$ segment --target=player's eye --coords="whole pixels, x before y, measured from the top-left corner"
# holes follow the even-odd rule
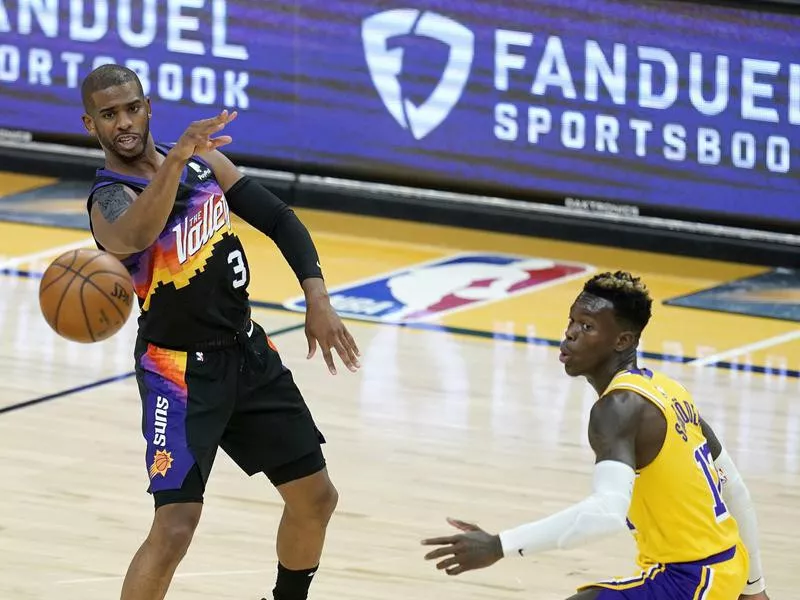
[[[585,331],[590,331],[593,329],[592,325],[591,325],[587,323],[582,323],[581,326],[582,330]]]

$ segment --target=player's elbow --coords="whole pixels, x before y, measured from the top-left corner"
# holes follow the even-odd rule
[[[558,549],[567,550],[580,546],[585,543],[627,531],[627,514],[630,503],[629,499],[622,494],[611,492],[596,492],[582,502],[578,507],[577,516],[572,526],[559,538]]]
[[[136,229],[128,232],[122,242],[128,249],[127,252],[131,253],[144,251],[156,242],[158,236],[145,231]]]
[[[630,497],[616,492],[607,492],[600,495],[599,501],[604,505],[604,511],[608,518],[610,523],[613,523],[615,527],[622,529],[627,529],[627,516],[630,506]]]
[[[117,227],[107,224],[93,223],[94,235],[98,243],[107,251],[114,254],[125,255],[133,254],[144,250],[150,246],[156,240],[152,236],[138,229]]]
[[[287,205],[283,204],[284,205],[276,207],[271,217],[268,229],[264,231],[267,236],[276,241],[287,235],[294,235],[298,229],[305,229],[305,227],[291,208]]]

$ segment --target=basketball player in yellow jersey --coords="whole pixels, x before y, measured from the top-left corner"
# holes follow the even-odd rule
[[[596,455],[592,494],[580,503],[547,518],[492,535],[471,524],[449,518],[449,523],[465,533],[422,541],[424,545],[440,546],[426,555],[426,560],[438,560],[437,567],[450,575],[486,567],[507,556],[524,556],[543,551],[567,548],[630,528],[638,546],[639,572],[628,578],[607,580],[582,587],[570,600],[767,600],[757,544],[757,524],[748,491],[732,460],[701,415],[689,392],[681,384],[663,374],[636,366],[636,351],[641,333],[650,319],[652,302],[644,283],[627,272],[602,273],[589,279],[571,308],[560,357],[568,376],[584,376],[600,396],[591,411],[588,431],[590,444]]]

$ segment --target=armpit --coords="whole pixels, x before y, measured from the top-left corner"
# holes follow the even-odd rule
[[[127,209],[133,202],[133,198],[126,191],[121,184],[113,184],[98,189],[94,194],[94,204],[97,205],[105,219],[110,223],[115,222]]]

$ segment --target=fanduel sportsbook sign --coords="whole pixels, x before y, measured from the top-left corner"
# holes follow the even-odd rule
[[[241,111],[231,128],[230,151],[288,163],[337,167],[358,176],[373,176],[412,184],[478,186],[498,193],[535,191],[575,203],[586,199],[731,214],[760,219],[800,221],[800,41],[800,17],[681,2],[617,0],[546,0],[502,6],[487,0],[377,3],[367,0],[300,0],[290,5],[249,0],[16,0],[0,0],[0,82],[3,92],[0,128],[81,135],[79,81],[95,65],[114,60],[139,71],[154,102],[153,129],[164,138],[175,137],[193,119],[205,117],[223,106]]]

